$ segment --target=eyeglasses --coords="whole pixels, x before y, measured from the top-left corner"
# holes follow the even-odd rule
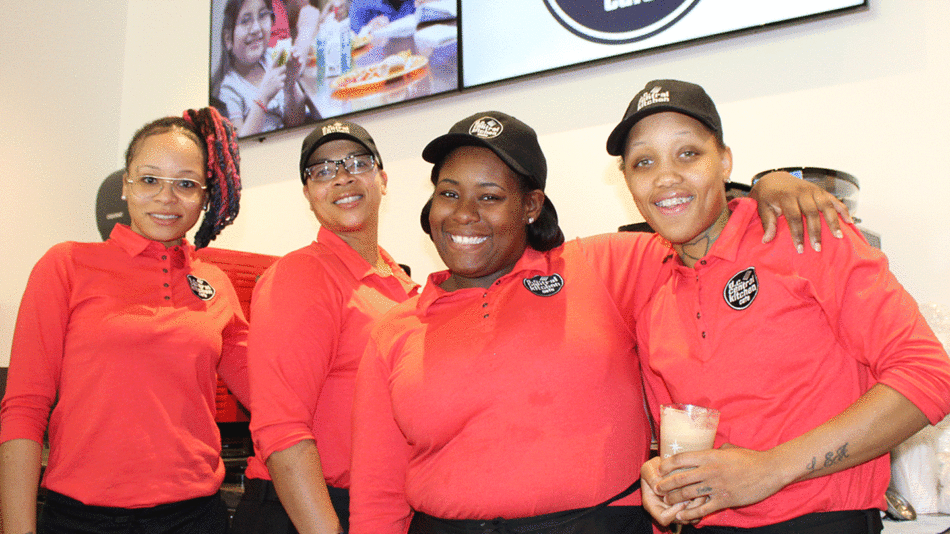
[[[194,180],[183,178],[169,178],[150,175],[143,175],[136,177],[125,180],[130,184],[131,192],[137,197],[144,200],[150,199],[156,196],[162,192],[166,182],[170,184],[173,192],[181,201],[194,202],[200,200],[204,191],[207,187]]]
[[[351,155],[341,160],[328,160],[319,162],[309,166],[304,169],[304,175],[306,179],[316,182],[325,182],[331,180],[336,177],[340,167],[343,167],[349,174],[353,175],[365,173],[371,171],[375,166],[375,159],[373,155],[369,154]]]
[[[275,20],[275,15],[273,11],[264,9],[257,12],[256,16],[252,13],[247,13],[238,20],[236,25],[246,31],[248,31],[252,28],[255,21],[257,22],[260,27],[271,26]]]

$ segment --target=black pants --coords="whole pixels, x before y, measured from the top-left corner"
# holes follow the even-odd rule
[[[682,533],[705,534],[879,534],[883,531],[880,509],[828,512],[807,514],[781,523],[755,528],[744,528],[712,526],[701,528],[690,526],[684,526]]]
[[[272,481],[250,478],[245,480],[245,490],[235,512],[231,529],[231,534],[299,534],[280,502]],[[349,490],[328,486],[328,490],[332,504],[343,529],[344,533],[348,532],[349,504]]]
[[[561,512],[526,518],[503,520],[447,520],[436,518],[420,512],[415,512],[407,534],[575,534],[652,534],[651,520],[641,506],[606,506],[590,511],[584,509]]]
[[[56,492],[48,491],[38,522],[38,533],[45,534],[226,534],[228,525],[228,512],[220,494],[146,508],[137,509],[91,506]]]

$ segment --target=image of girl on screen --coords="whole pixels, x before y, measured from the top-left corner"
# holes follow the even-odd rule
[[[272,0],[228,0],[224,10],[221,38],[221,64],[214,78],[215,95],[226,108],[228,117],[242,137],[302,124],[306,116],[305,95],[299,84],[302,62],[301,54],[290,47],[268,47],[275,18]]]

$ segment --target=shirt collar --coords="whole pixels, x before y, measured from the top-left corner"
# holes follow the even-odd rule
[[[430,274],[417,302],[417,310],[426,310],[434,303],[441,298],[456,295],[463,296],[471,292],[487,292],[493,289],[469,288],[448,292],[439,286],[451,276],[451,271],[444,270]],[[499,286],[511,279],[521,277],[526,277],[533,272],[547,273],[549,265],[549,257],[547,252],[542,252],[528,247],[510,272],[499,278],[492,287]]]
[[[343,263],[356,279],[361,280],[369,276],[380,276],[378,272],[357,252],[340,237],[331,231],[321,227],[318,232],[317,242],[331,250]],[[401,268],[385,250],[377,246],[379,254],[390,267],[395,277],[414,286],[418,286],[404,272]]]
[[[705,257],[714,257],[729,261],[735,261],[738,255],[740,245],[749,225],[757,218],[757,202],[750,198],[737,198],[729,202],[728,207],[731,211],[730,217],[725,227]],[[681,267],[686,268],[681,259],[675,253],[677,264]]]
[[[188,243],[187,239],[183,239],[181,245],[176,247],[166,247],[161,243],[147,238],[131,230],[129,226],[122,224],[116,224],[110,234],[109,240],[123,250],[132,257],[141,255],[148,257],[159,258],[163,255],[170,255],[174,258],[178,256],[185,268],[190,268],[191,258],[194,253],[194,247]]]
[[[736,198],[727,205],[732,212],[728,222],[710,252],[713,255],[728,261],[734,261],[738,256],[740,244],[749,227],[757,217],[757,202],[750,198]]]

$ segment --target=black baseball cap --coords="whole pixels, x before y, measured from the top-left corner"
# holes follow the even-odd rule
[[[631,101],[621,121],[613,130],[607,140],[607,153],[614,156],[623,155],[629,131],[638,121],[651,114],[667,111],[682,113],[701,122],[715,135],[719,142],[724,143],[720,117],[712,100],[701,86],[687,82],[675,80],[655,80],[648,83]]]
[[[441,161],[454,149],[463,146],[477,146],[490,149],[515,172],[529,178],[537,188],[543,191],[545,187],[547,170],[545,157],[539,143],[536,132],[525,123],[507,114],[496,111],[487,111],[472,115],[458,122],[450,128],[449,132],[433,140],[424,148],[422,156],[425,161],[436,164]],[[431,178],[435,182],[436,176]]]
[[[314,130],[305,138],[302,144],[300,164],[300,174],[302,181],[306,184],[304,171],[311,156],[318,147],[330,141],[341,139],[346,139],[354,141],[362,145],[372,154],[379,169],[383,169],[383,162],[375,143],[369,133],[361,126],[352,122],[331,119],[318,124]]]

